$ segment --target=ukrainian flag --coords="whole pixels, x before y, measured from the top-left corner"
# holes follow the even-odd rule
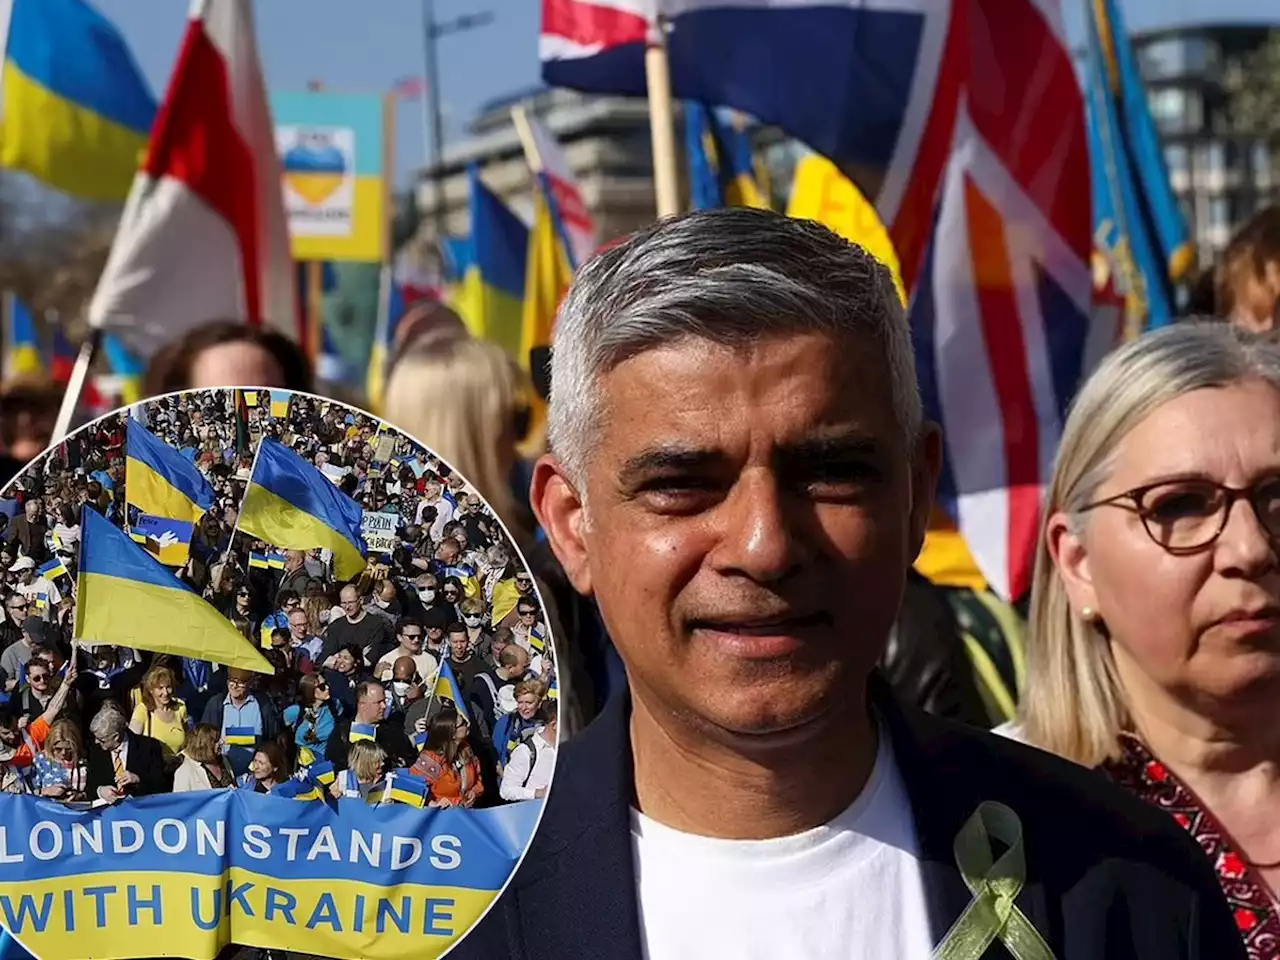
[[[265,569],[269,568],[268,560],[266,555],[261,553],[250,551],[249,564],[250,568]]]
[[[286,549],[308,550],[317,547],[329,549],[334,553],[335,574],[339,580],[352,580],[365,569],[366,546],[361,533],[363,512],[359,504],[344,494],[318,470],[276,440],[264,438],[260,443],[249,486],[241,508],[239,529],[256,538]]]
[[[57,189],[90,201],[117,201],[125,199],[146,148],[157,106],[124,40],[112,24],[84,0],[3,0],[0,4],[0,31],[8,24],[4,42],[2,117],[0,121],[0,166],[25,171]]]
[[[742,206],[769,209],[769,197],[760,187],[754,169],[750,139],[744,131],[722,123],[714,110],[700,103],[688,102],[685,106],[687,149],[689,158],[692,200],[695,209],[708,209],[726,206]]]
[[[45,366],[34,318],[27,306],[15,296],[11,294],[5,298],[7,302],[7,327],[3,371],[5,376],[38,376],[45,374]]]
[[[369,741],[371,742],[376,740],[376,725],[360,723],[352,723],[350,729],[348,740],[351,744],[363,741]]]
[[[1116,0],[1092,0],[1088,5],[1088,37],[1089,71],[1086,85],[1096,247],[1115,277],[1115,287],[1125,298],[1127,320],[1158,327],[1172,322],[1177,312],[1173,284],[1187,275],[1194,262],[1194,253],[1170,180],[1145,89]]]
[[[412,739],[413,746],[420,752],[425,749],[428,738],[428,733],[426,731],[415,733]]]
[[[466,271],[454,294],[452,305],[462,318],[473,336],[498,343],[516,358],[521,347],[525,277],[529,232],[524,224],[481,180],[478,168],[473,164],[469,170],[471,235],[465,257]]]
[[[318,785],[308,780],[290,779],[276,786],[270,793],[284,798],[302,801],[311,801],[323,799],[323,795]]]
[[[437,677],[434,693],[437,698],[450,701],[454,706],[458,714],[470,725],[471,720],[465,706],[465,702],[447,656],[441,659],[441,664]]]
[[[514,578],[510,578],[499,582],[494,589],[492,597],[492,604],[491,625],[496,627],[500,622],[508,616],[518,603],[519,595]]]
[[[69,576],[69,572],[61,558],[56,558],[38,568],[38,574],[50,580],[51,582],[62,576]]]
[[[97,512],[85,506],[81,511],[82,534],[76,596],[74,638],[88,642],[110,644],[209,661],[266,674],[274,673],[271,664],[214,608]]]
[[[143,392],[142,386],[147,364],[130,351],[121,339],[116,334],[106,334],[102,340],[103,350],[112,373],[122,380],[122,404],[132,405],[141,401]]]
[[[270,415],[274,418],[279,419],[283,419],[288,417],[291,394],[289,391],[279,390],[270,390]]]
[[[307,772],[307,777],[322,786],[327,786],[335,782],[337,773],[332,762],[327,761],[323,761],[309,766]]]
[[[386,787],[383,798],[384,802],[390,801],[405,804],[419,808],[425,807],[429,787],[425,779],[413,775],[401,770],[388,774],[386,781]]]
[[[254,727],[240,726],[233,726],[224,728],[223,739],[228,746],[255,747],[257,741],[257,734]]]
[[[192,523],[197,522],[214,504],[215,492],[209,483],[189,461],[150,432],[135,419],[130,417],[127,428],[126,490],[128,502],[145,514]]]

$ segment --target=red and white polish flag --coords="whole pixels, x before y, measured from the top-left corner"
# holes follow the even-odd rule
[[[147,156],[134,182],[107,263],[90,306],[90,325],[118,334],[139,357],[148,358],[161,346],[212,320],[229,319],[270,327],[298,341],[300,332],[279,158],[255,37],[250,0],[193,0],[188,25],[169,86],[152,130]]]

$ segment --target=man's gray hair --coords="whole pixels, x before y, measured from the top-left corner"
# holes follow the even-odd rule
[[[98,739],[106,739],[116,736],[123,738],[127,725],[127,721],[122,711],[112,703],[110,706],[104,705],[95,715],[91,721],[89,727],[91,735]]]
[[[866,251],[815,222],[747,208],[725,208],[692,213],[657,222],[595,257],[580,269],[560,309],[554,332],[549,415],[549,447],[584,493],[586,461],[600,427],[600,379],[631,357],[690,337],[738,348],[772,336],[803,332],[862,336],[877,345],[890,374],[896,418],[910,445],[920,429],[922,414],[908,325],[889,270]]]

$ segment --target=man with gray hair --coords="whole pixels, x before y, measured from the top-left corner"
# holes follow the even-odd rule
[[[92,739],[87,758],[87,788],[90,795],[98,799],[113,802],[128,796],[145,796],[172,790],[172,776],[168,772],[161,743],[153,738],[132,733],[128,727],[128,720],[118,705],[107,701],[95,715],[88,726]]]
[[[1239,937],[1205,858],[1165,814],[1134,802],[1090,772],[899,705],[875,668],[898,610],[906,575],[923,541],[943,449],[938,429],[923,421],[907,323],[887,270],[869,255],[815,223],[748,209],[722,209],[669,219],[647,228],[583,266],[562,306],[554,334],[549,424],[551,453],[537,463],[530,499],[573,587],[594,599],[625,664],[629,690],[563,748],[540,827],[518,874],[491,912],[451,956],[545,958],[799,957],[916,960],[1004,955],[998,941],[1023,960],[1240,957]]]

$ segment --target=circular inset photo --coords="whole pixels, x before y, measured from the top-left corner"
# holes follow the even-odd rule
[[[279,390],[213,389],[160,396],[94,421],[35,459],[0,495],[0,924],[16,944],[41,960],[158,957],[420,958],[442,956],[481,918],[507,882],[532,838],[555,765],[558,709],[556,658],[534,580],[500,519],[459,474],[410,437],[366,413],[322,397]]]

